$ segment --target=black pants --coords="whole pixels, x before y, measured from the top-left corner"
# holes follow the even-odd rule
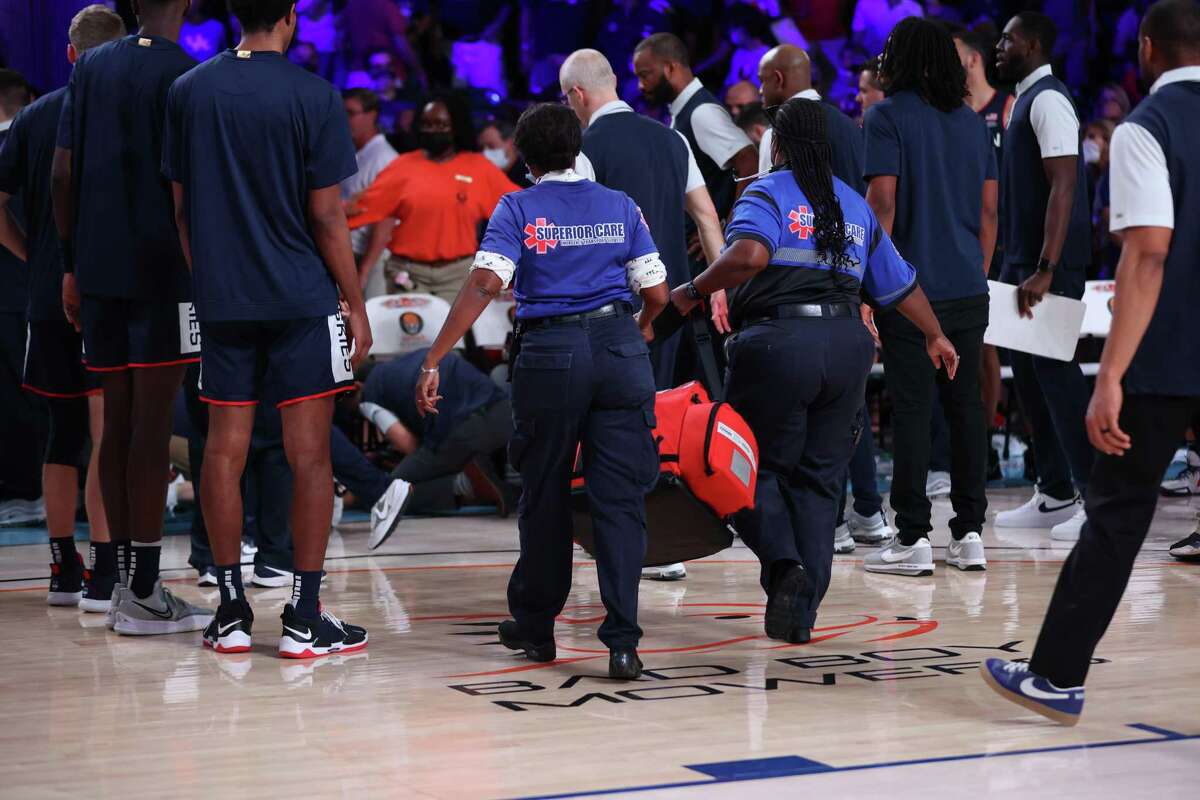
[[[873,340],[858,318],[813,319],[803,318],[778,320],[753,325],[738,332],[730,344],[727,384],[728,402],[747,420],[760,449],[754,508],[737,514],[736,525],[740,537],[761,561],[761,586],[769,592],[772,568],[780,562],[800,562],[809,574],[810,592],[806,600],[806,625],[811,628],[830,580],[833,551],[833,534],[839,511],[844,477],[852,454],[874,349]]]
[[[608,648],[635,646],[642,635],[636,621],[640,573],[646,547],[645,495],[658,478],[658,457],[651,431],[654,426],[654,378],[646,346],[631,316],[622,316],[535,328],[523,334],[512,381],[513,435],[509,448],[510,463],[522,474],[523,491],[518,508],[521,553],[508,585],[509,607],[524,636],[538,643],[553,637],[554,622],[567,600],[572,581],[573,547],[570,484],[578,446],[582,443],[583,471],[593,526],[599,587],[607,615],[597,634]]]
[[[43,447],[47,426],[46,411],[32,394],[22,390],[23,366],[26,349],[27,324],[23,313],[0,313],[0,436],[0,452],[4,453],[0,461],[0,500],[22,499],[31,500],[42,497],[41,478]]]
[[[877,465],[875,459],[875,444],[871,424],[870,408],[864,403],[861,413],[862,432],[858,443],[853,452],[847,472],[847,478],[853,492],[855,513],[868,518],[882,511],[883,501],[878,489]],[[845,522],[845,511],[847,500],[846,486],[847,480],[843,480],[840,506],[837,521],[839,526]]]
[[[1098,454],[1090,477],[1086,507],[1088,519],[1082,529],[1080,538],[1062,568],[1029,668],[1063,688],[1083,685],[1095,649],[1117,610],[1137,555],[1149,529],[1156,508],[1160,481],[1193,416],[1200,412],[1200,397],[1133,396],[1126,396],[1119,423],[1132,440],[1132,447],[1121,458]]]
[[[1030,422],[1041,491],[1057,499],[1070,499],[1077,492],[1085,496],[1095,454],[1086,434],[1085,417],[1091,392],[1076,360],[1062,361],[1011,351],[1014,387],[1023,411]],[[1084,269],[1064,266],[1055,271],[1050,293],[1079,300],[1083,294],[1086,275]],[[1036,271],[1032,265],[1006,265],[1002,280],[1018,285]]]
[[[944,369],[936,371],[925,349],[925,338],[919,329],[895,310],[875,317],[881,338],[886,381],[894,406],[895,451],[891,502],[901,543],[911,544],[931,531],[931,505],[926,493],[931,447],[930,425],[933,394],[938,392],[950,427],[952,488],[950,498],[956,515],[949,525],[954,538],[982,530],[987,502],[985,493],[987,464],[986,431],[979,380],[983,336],[988,322],[988,296],[936,303],[934,310],[945,333],[961,357],[955,379],[950,382]]]

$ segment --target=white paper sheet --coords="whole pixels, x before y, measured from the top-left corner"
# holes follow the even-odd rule
[[[990,300],[989,325],[984,338],[985,343],[1018,351],[1064,361],[1072,360],[1075,352],[1086,308],[1085,302],[1048,294],[1033,310],[1033,319],[1022,318],[1018,311],[1016,286],[989,280]]]

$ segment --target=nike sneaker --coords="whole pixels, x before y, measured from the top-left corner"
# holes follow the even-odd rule
[[[116,621],[116,611],[121,602],[128,591],[128,587],[122,585],[118,582],[114,587],[110,600],[110,605],[105,617],[105,625],[108,630],[114,630]]]
[[[984,547],[980,534],[976,532],[969,532],[957,541],[952,537],[948,545],[945,560],[946,564],[964,571],[981,571],[986,570],[986,559]]]
[[[257,545],[253,539],[247,538],[243,538],[241,541],[241,552],[244,559],[252,559],[256,554],[258,550]]]
[[[217,574],[214,566],[210,566],[198,571],[197,585],[204,587],[214,587],[219,585]]]
[[[45,511],[44,498],[39,498],[35,500],[25,500],[15,499],[0,503],[0,527],[21,527],[38,525],[44,523],[46,518]]]
[[[339,653],[355,652],[366,648],[368,643],[367,631],[363,628],[342,621],[329,612],[322,609],[320,618],[312,620],[302,618],[297,614],[293,605],[289,602],[284,608],[282,616],[282,633],[279,642],[279,655],[284,658],[304,659]]]
[[[85,570],[82,596],[79,602],[79,608],[85,612],[94,613],[107,613],[111,607],[111,601],[117,578],[116,574],[103,575],[91,570]]]
[[[981,664],[980,671],[985,682],[1001,696],[1043,716],[1067,726],[1073,726],[1078,722],[1084,702],[1084,686],[1060,688],[1047,679],[1032,672],[1026,662],[1013,662],[991,657]]]
[[[233,600],[220,605],[203,633],[203,644],[219,653],[241,653],[251,651],[251,631],[253,620],[253,613],[248,603],[244,600]]]
[[[1085,508],[1082,502],[1077,506],[1075,514],[1065,522],[1056,525],[1051,528],[1051,539],[1056,541],[1075,542],[1079,540],[1082,528],[1087,519]]]
[[[641,575],[643,579],[668,582],[682,580],[686,578],[687,574],[685,565],[681,563],[677,563],[663,566],[643,568]]]
[[[293,582],[293,571],[282,569],[260,564],[255,564],[251,584],[256,587],[267,588],[290,587]]]
[[[1198,522],[1196,531],[1185,538],[1172,544],[1169,549],[1169,554],[1175,558],[1184,561],[1200,561],[1200,522]]]
[[[158,580],[149,597],[142,599],[137,597],[132,590],[127,589],[121,593],[120,602],[116,605],[114,631],[121,635],[160,635],[203,630],[213,618],[213,611],[193,605],[174,595]]]
[[[928,473],[926,488],[926,496],[931,499],[937,497],[946,496],[950,494],[952,486],[950,473],[943,471],[932,471]]]
[[[1000,512],[996,516],[992,525],[997,528],[1043,529],[1050,529],[1059,524],[1069,521],[1082,506],[1082,499],[1077,496],[1069,500],[1060,500],[1052,498],[1036,490],[1030,500],[1018,508]]]
[[[848,525],[844,523],[836,528],[834,532],[834,554],[846,554],[853,553],[856,547],[855,542]]]
[[[371,513],[371,527],[368,542],[369,549],[374,550],[381,546],[394,532],[401,520],[412,495],[412,485],[401,479],[395,479],[372,508]]]
[[[82,557],[76,552],[76,563],[73,569],[63,569],[64,565],[56,564],[50,564],[51,575],[47,597],[47,604],[53,606],[69,607],[78,605],[82,596],[84,572]]]
[[[901,544],[898,537],[893,537],[876,552],[868,554],[864,559],[864,569],[869,572],[913,576],[931,576],[934,571],[931,545],[928,539],[923,537],[911,546]]]
[[[1162,495],[1170,497],[1184,497],[1194,495],[1200,495],[1200,453],[1189,449],[1187,453],[1187,464],[1184,470],[1174,478],[1165,480],[1160,484],[1160,491]]]
[[[860,515],[851,508],[847,512],[846,521],[855,542],[866,544],[875,545],[885,541],[893,536],[894,530],[888,523],[882,510],[872,515],[866,516]]]

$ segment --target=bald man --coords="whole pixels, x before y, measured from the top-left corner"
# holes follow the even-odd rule
[[[725,91],[724,103],[731,116],[736,120],[745,107],[760,100],[758,90],[752,82],[744,80],[733,84]]]
[[[785,43],[769,50],[760,61],[758,72],[763,103],[768,108],[780,105],[789,99],[797,97],[820,102],[822,98],[812,85],[811,62],[805,50]],[[864,157],[864,145],[861,129],[848,117],[830,103],[821,102],[825,114],[826,128],[832,151],[832,173],[864,196],[866,187],[863,179]],[[773,131],[769,129],[764,133],[759,150],[759,172],[766,172],[772,166]]]

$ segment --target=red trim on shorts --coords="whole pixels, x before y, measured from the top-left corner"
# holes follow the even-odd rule
[[[246,401],[225,401],[209,398],[201,395],[198,399],[207,404],[224,407],[244,407],[257,406],[258,400]]]
[[[130,367],[127,365],[112,367],[99,367],[93,366],[84,361],[83,364],[86,370],[90,372],[107,373],[118,372],[126,370]]]
[[[24,390],[39,396],[56,399],[74,399],[102,395],[103,389],[92,389],[77,393],[57,393],[48,391],[23,383],[21,387]]]
[[[301,403],[309,400],[320,399],[336,395],[353,391],[353,385],[342,386],[323,392],[291,399],[278,403],[276,407],[281,408]]]
[[[125,365],[110,367],[98,367],[90,365],[87,361],[82,361],[85,369],[91,372],[116,372],[131,369],[165,368],[166,367],[195,364],[201,361],[200,357],[196,357],[165,362],[147,363],[130,363]]]

